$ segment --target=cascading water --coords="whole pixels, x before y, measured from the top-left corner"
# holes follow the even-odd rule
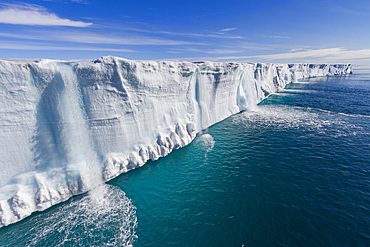
[[[72,67],[62,63],[58,63],[58,68],[60,72],[62,81],[64,87],[60,94],[61,111],[63,126],[60,131],[63,140],[63,144],[66,157],[68,171],[72,172],[77,171],[77,174],[81,177],[80,181],[85,188],[81,189],[84,191],[88,190],[98,185],[103,183],[100,162],[93,148],[87,122],[86,116],[83,105],[76,75],[73,70]]]
[[[241,73],[240,78],[240,82],[238,87],[237,96],[237,103],[241,111],[242,110],[255,110],[257,106],[258,100],[258,89],[254,86],[256,81],[256,79],[249,75],[253,74],[251,73],[246,73],[246,69],[247,71],[251,69],[251,68],[245,68]]]

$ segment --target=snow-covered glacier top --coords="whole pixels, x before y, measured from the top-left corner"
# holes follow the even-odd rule
[[[0,60],[0,227],[19,221],[33,212],[43,210],[76,194],[82,193],[103,182],[113,178],[122,173],[143,165],[150,159],[155,160],[191,142],[199,131],[236,113],[252,108],[270,94],[284,88],[286,84],[307,77],[346,74],[351,72],[351,65],[305,64],[279,64],[200,62],[132,61],[115,57],[103,57],[96,60],[73,62],[50,60]]]

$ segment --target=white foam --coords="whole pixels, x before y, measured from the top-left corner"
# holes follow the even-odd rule
[[[95,246],[99,246],[103,242],[108,246],[131,246],[137,237],[136,232],[137,223],[136,210],[130,199],[128,199],[123,191],[116,187],[109,185],[103,185],[95,188],[83,196],[81,199],[73,200],[49,211],[44,214],[35,216],[30,222],[27,222],[22,230],[24,237],[23,241],[28,243],[28,246],[38,246],[41,241],[46,245],[58,246],[73,245],[78,242],[84,245]],[[32,222],[38,222],[33,224]]]
[[[325,133],[325,135],[335,137],[352,135],[363,134],[368,136],[369,132],[363,129],[363,127],[350,124],[348,122],[343,116],[348,117],[347,115],[342,114],[315,108],[292,106],[284,106],[262,105],[252,112],[245,112],[240,115],[240,117],[232,119],[239,124],[248,125],[248,128],[259,129],[266,127],[272,126],[276,129],[290,130],[303,128],[314,133],[321,134]],[[325,130],[334,125],[337,131],[329,133]],[[330,113],[331,117],[326,116]],[[325,116],[321,115],[325,112]],[[355,116],[348,116],[351,117]]]
[[[201,146],[205,149],[205,157],[207,160],[207,156],[208,152],[212,151],[213,147],[214,149],[215,142],[213,136],[207,133],[204,133],[199,136],[197,140],[197,144]]]

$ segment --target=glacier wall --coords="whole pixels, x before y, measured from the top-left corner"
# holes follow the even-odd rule
[[[255,64],[208,62],[195,63],[181,62],[133,61],[115,57],[103,57],[93,61],[70,62],[50,60],[22,61],[0,60],[0,227],[16,222],[36,211],[40,211],[69,198],[73,195],[85,192],[102,183],[130,170],[144,165],[149,159],[156,160],[191,142],[198,132],[238,112],[252,108],[270,94],[301,78],[351,73],[351,65],[299,64],[282,65],[272,64]]]

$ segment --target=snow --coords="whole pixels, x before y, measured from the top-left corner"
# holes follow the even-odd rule
[[[200,131],[236,113],[253,108],[270,94],[284,88],[286,84],[307,77],[321,76],[351,73],[351,65],[301,64],[282,65],[272,64],[254,64],[211,62],[194,63],[186,62],[144,61],[132,61],[115,57],[103,57],[93,61],[82,61],[74,62],[50,60],[0,60],[0,227],[16,222],[28,216],[35,211],[40,211],[69,198],[73,195],[83,193],[120,174],[144,165],[149,159],[156,160],[169,154],[172,150],[180,148],[190,143]]]

